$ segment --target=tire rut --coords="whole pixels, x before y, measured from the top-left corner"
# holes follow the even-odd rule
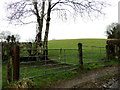
[[[101,78],[105,76],[110,74],[114,74],[118,73],[119,67],[115,66],[111,66],[113,67],[106,67],[99,69],[94,69],[96,70],[89,71],[86,73],[79,73],[81,74],[76,77],[76,78],[69,80],[63,82],[57,83],[51,86],[53,88],[71,88],[82,83],[87,82],[92,80],[93,81],[94,81],[99,78]]]

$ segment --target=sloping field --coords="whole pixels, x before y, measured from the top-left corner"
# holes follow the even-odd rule
[[[52,49],[57,49],[55,48],[60,49],[58,48],[67,49],[77,49],[78,48],[77,45],[78,43],[82,43],[84,45],[93,46],[104,47],[106,44],[106,40],[108,39],[66,39],[64,40],[50,40],[49,43],[49,48]]]
[[[108,39],[68,39],[64,40],[50,40],[49,43],[49,49],[62,49],[60,50],[50,52],[50,54],[57,55],[61,53],[62,51],[64,54],[64,51],[62,50],[67,49],[78,49],[78,43],[82,43],[83,45],[83,51],[82,49],[83,53],[83,60],[85,63],[89,63],[99,61],[97,60],[102,60],[104,59],[105,61],[106,55],[106,50],[105,48],[106,44],[106,40]],[[74,64],[78,63],[78,59],[75,57],[79,57],[77,56],[69,56],[69,54],[66,58],[67,62],[72,62],[72,65],[74,62]],[[66,50],[65,53],[70,54],[78,55],[78,51],[76,50],[77,51]]]

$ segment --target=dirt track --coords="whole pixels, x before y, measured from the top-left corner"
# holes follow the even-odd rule
[[[91,71],[85,72],[70,80],[65,81],[60,83],[57,83],[51,86],[53,88],[74,88],[72,87],[78,88],[76,87],[80,88],[80,85],[87,82],[95,82],[99,80],[98,79],[102,78],[108,75],[114,75],[118,73],[120,69],[120,67],[116,66],[108,66],[110,67],[105,67],[98,69],[93,70]],[[85,88],[88,86],[84,87]],[[88,83],[90,84],[92,83]]]

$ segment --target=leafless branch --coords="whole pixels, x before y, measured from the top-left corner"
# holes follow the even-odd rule
[[[77,15],[81,15],[82,17],[84,16],[87,17],[85,16],[91,17],[96,15],[99,14],[105,15],[105,13],[101,10],[105,9],[103,8],[107,6],[110,5],[103,1],[86,0],[81,0],[83,1],[79,0],[65,0],[63,1],[59,0],[59,1],[55,3],[54,2],[52,7],[53,11],[55,7],[56,9],[56,7],[62,9],[62,8],[66,8],[72,12],[73,12]]]
[[[35,10],[34,9],[32,1],[31,4],[29,1],[29,3],[24,1],[24,0],[21,1],[13,3],[10,3],[7,8],[7,9],[9,13],[7,19],[8,17],[8,21],[10,21],[10,23],[14,21],[16,21],[23,24],[27,24],[19,21],[22,21],[22,19],[26,20],[24,19],[29,18],[36,14]]]
[[[65,17],[67,17],[63,15],[67,15],[69,12],[70,14],[74,13],[74,15],[81,15],[81,17],[85,16],[86,18],[86,16],[90,17],[94,16],[98,14],[104,14],[102,15],[106,14],[102,11],[108,4],[107,5],[104,1],[88,0],[57,0],[57,1],[52,3],[51,6],[51,11],[55,11],[55,10],[60,13],[61,16]],[[36,17],[41,16],[38,14],[42,13],[42,7],[40,6],[42,6],[41,2],[43,1],[38,0],[39,2],[37,3],[37,7],[35,8],[34,6],[35,2],[34,4],[31,2],[32,3],[28,2],[30,3],[23,1],[25,0],[21,0],[21,1],[13,3],[8,5],[7,9],[8,9],[9,12],[10,10],[10,15],[8,15],[9,22],[10,20],[11,22],[15,20],[16,22],[19,19],[23,19],[31,17],[34,15],[38,16]],[[48,12],[44,13],[43,18],[45,18],[45,17],[47,13]]]
[[[34,23],[38,23],[36,21],[26,22],[21,21],[23,20],[19,20],[20,24],[14,24],[17,25],[24,25]]]

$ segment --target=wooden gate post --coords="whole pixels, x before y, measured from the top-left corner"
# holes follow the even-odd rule
[[[19,53],[19,46],[15,45],[13,47],[13,81],[18,81],[19,79],[19,67],[20,63],[19,58],[20,60]]]
[[[82,69],[83,67],[83,58],[82,47],[82,43],[78,43],[78,47],[79,57],[79,64]]]
[[[12,47],[11,43],[9,43],[5,46],[7,46],[7,52],[8,58],[7,56],[8,61],[7,68],[7,79],[8,83],[11,83],[12,81],[12,51],[11,47]]]
[[[108,43],[106,46],[106,56],[109,61],[110,58],[110,51]]]

